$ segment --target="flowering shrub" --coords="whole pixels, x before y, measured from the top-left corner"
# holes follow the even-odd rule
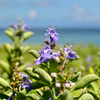
[[[11,81],[11,78],[13,70],[12,67],[13,69],[13,63],[15,62],[19,62],[19,68],[20,66],[19,70],[21,71],[27,66],[23,61],[23,55],[25,55],[26,51],[27,53],[30,48],[29,46],[22,46],[22,43],[29,38],[34,34],[33,32],[29,31],[29,27],[21,22],[21,20],[19,20],[18,25],[14,24],[12,24],[7,28],[9,29],[5,30],[5,34],[12,40],[12,43],[11,44],[5,43],[3,45],[5,50],[7,54],[7,58],[6,56],[7,62],[2,60],[0,62],[0,67],[6,72],[8,76],[7,79],[8,77]]]
[[[67,66],[70,63],[75,60],[77,60],[80,58],[79,57],[75,51],[71,50],[73,46],[72,44],[70,47],[68,43],[66,47],[60,49],[59,51],[55,51],[56,45],[57,40],[58,42],[58,38],[59,34],[55,31],[56,27],[53,28],[50,26],[47,31],[46,36],[49,36],[49,39],[45,40],[43,45],[44,47],[43,49],[38,51],[32,50],[29,51],[29,53],[33,55],[35,61],[34,66],[37,66],[37,68],[31,68],[29,67],[24,69],[24,71],[27,75],[22,74],[24,73],[19,72],[19,64],[16,60],[14,64],[13,63],[12,77],[13,81],[12,79],[11,85],[5,80],[2,78],[0,78],[0,84],[2,93],[0,95],[2,94],[1,100],[5,98],[9,100],[33,100],[95,100],[93,99],[98,100],[100,99],[100,89],[99,85],[100,83],[100,79],[97,75],[93,74],[89,74],[84,76],[85,77],[81,77],[81,71],[75,71],[73,75],[70,74],[70,72],[66,72]],[[29,75],[31,77],[32,81],[29,78],[28,80]],[[43,70],[42,67],[45,67]]]

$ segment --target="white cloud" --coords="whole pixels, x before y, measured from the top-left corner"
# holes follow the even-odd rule
[[[37,15],[37,11],[33,10],[29,12],[29,17],[30,19],[34,19]]]
[[[67,16],[67,18],[73,21],[77,21],[81,22],[85,21],[86,22],[91,22],[100,21],[100,15],[98,14],[96,14],[84,9],[84,8],[78,5],[76,5],[75,4],[73,13],[69,16]]]
[[[77,5],[76,6],[75,4],[74,9],[77,13],[84,13],[84,9],[81,7]]]

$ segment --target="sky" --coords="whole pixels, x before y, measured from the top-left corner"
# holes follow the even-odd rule
[[[19,18],[21,18],[24,23],[26,24],[30,27],[35,28],[39,28],[43,27],[47,28],[50,25],[54,27],[55,26],[59,27],[60,28],[100,28],[100,0],[0,0],[0,28],[4,27],[8,27],[11,23],[15,23],[17,24]]]

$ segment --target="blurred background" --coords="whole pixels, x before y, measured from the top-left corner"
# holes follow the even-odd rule
[[[57,26],[57,28],[56,30],[59,35],[59,39],[57,43],[58,44],[64,44],[68,43],[73,44],[78,44],[82,43],[86,44],[91,43],[98,45],[100,45],[100,40],[99,42],[100,34],[100,0],[57,0],[0,0],[0,44],[2,44],[6,42],[10,43],[12,41],[4,34],[4,30],[12,23],[18,24],[17,23],[19,18],[21,18],[23,22],[29,26],[31,31],[33,31],[35,34],[28,40],[24,43],[37,44],[42,44],[42,43],[46,37],[44,35],[46,32],[46,30],[49,26],[50,25],[53,27]]]

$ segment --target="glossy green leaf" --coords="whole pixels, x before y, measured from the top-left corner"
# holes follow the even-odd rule
[[[46,84],[49,85],[52,83],[52,78],[51,77],[47,72],[40,68],[37,68],[33,71],[39,75],[41,80],[39,81],[42,83],[46,85]]]
[[[0,78],[0,86],[4,87],[5,88],[12,88],[8,82],[2,78]]]
[[[85,76],[79,80],[76,84],[75,90],[76,89],[78,89],[86,87],[88,84],[94,81],[96,81],[100,79],[97,75],[93,74],[89,74]]]
[[[9,27],[8,26],[8,30],[12,32],[14,35],[15,32],[13,28]]]
[[[22,53],[23,54],[24,54],[29,51],[30,47],[29,46],[25,46],[24,48],[23,46]]]
[[[2,60],[0,62],[0,67],[9,74],[10,74],[10,68],[9,70],[10,67],[8,63]]]
[[[84,94],[78,99],[81,100],[94,100],[93,96],[91,94],[87,93],[88,94]]]
[[[29,98],[33,100],[39,100],[43,98],[39,95],[37,94],[27,94],[26,96],[26,100],[29,100]]]
[[[100,89],[99,84],[95,83],[97,82],[92,82],[91,84],[94,90],[97,91]]]
[[[14,36],[13,32],[12,32],[8,30],[7,31],[6,29],[5,34],[13,40],[14,40]]]
[[[18,67],[20,67],[20,72],[24,70],[27,66],[27,64],[24,64]]]
[[[60,93],[56,100],[73,100],[73,96],[70,92],[69,90],[65,90],[64,93]]]
[[[38,52],[35,50],[30,50],[29,53],[33,55],[36,59],[40,56]]]
[[[32,73],[33,68],[27,68],[24,70],[25,72],[26,73],[31,77],[37,80],[40,80],[40,76],[37,74],[33,72]]]
[[[78,89],[80,90],[75,90],[71,92],[74,98],[79,97],[82,93],[83,89]]]
[[[26,40],[31,37],[34,33],[30,31],[26,32],[23,34],[23,39]]]
[[[31,85],[33,89],[37,89],[45,86],[45,85],[37,81],[34,82],[29,85]]]
[[[92,90],[88,90],[88,94],[89,92],[96,100],[100,100],[100,97],[98,93]]]
[[[7,44],[2,45],[4,46],[4,48],[10,57],[11,55],[11,49],[12,51],[11,45],[6,43]]]

